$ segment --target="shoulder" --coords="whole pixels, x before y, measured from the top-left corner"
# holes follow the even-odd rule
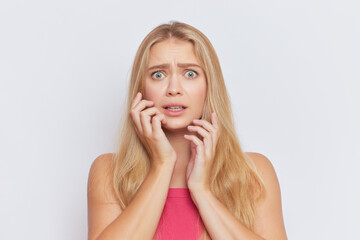
[[[280,187],[276,172],[273,165],[269,159],[264,155],[259,153],[251,152],[245,153],[250,157],[257,169],[259,174],[263,180],[265,189],[265,196],[255,203],[254,231],[267,239],[287,239],[283,219],[281,197]]]
[[[260,153],[252,152],[246,152],[256,169],[258,173],[262,179],[264,183],[265,191],[265,195],[267,195],[270,193],[274,195],[280,195],[280,188],[279,183],[275,169],[272,163],[269,158],[264,155]],[[267,199],[270,196],[266,196]]]
[[[89,171],[88,182],[88,189],[87,187],[88,196],[91,196],[94,201],[111,202],[116,201],[116,195],[112,188],[113,163],[113,158],[114,154],[110,153],[106,153],[98,156],[92,163]]]
[[[112,164],[113,154],[109,153],[105,153],[100,155],[92,162],[89,173],[89,180],[92,181],[98,180],[101,179],[108,178],[111,172],[112,166]]]
[[[246,153],[250,158],[261,176],[264,177],[274,177],[274,175],[276,175],[274,167],[270,160],[264,155],[260,153],[254,152],[246,152]]]
[[[100,233],[116,219],[122,212],[118,199],[113,187],[112,176],[113,178],[113,154],[106,153],[99,156],[95,159],[91,165],[89,173],[87,195],[88,203],[87,201],[88,213],[88,239],[94,239],[98,237]]]
[[[104,170],[110,168],[111,168],[113,156],[115,156],[111,153],[104,153],[95,158],[95,159],[92,163],[90,169],[90,173],[93,171]]]

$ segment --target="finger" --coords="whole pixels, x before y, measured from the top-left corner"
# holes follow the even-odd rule
[[[145,100],[143,100],[139,102],[135,105],[135,107],[131,109],[130,114],[137,128],[139,129],[140,133],[143,133],[143,129],[140,118],[140,113],[145,107],[149,107],[153,105],[153,102]]]
[[[155,138],[156,137],[160,137],[160,136],[165,134],[161,127],[161,123],[164,122],[165,118],[165,115],[162,113],[156,113],[156,114],[152,119],[152,130]]]
[[[153,101],[151,101],[143,99],[144,100],[139,101],[132,109],[134,109],[136,111],[140,112],[146,108],[146,107],[150,107],[154,104]]]
[[[132,108],[134,108],[136,104],[140,101],[142,96],[141,92],[138,92],[132,102],[131,107]]]
[[[159,131],[159,128],[161,128],[161,121],[160,119],[161,117],[159,113],[155,113],[157,114],[152,118],[152,131],[155,133]]]
[[[196,132],[199,133],[205,140],[205,138],[210,139],[211,133],[210,133],[204,129],[205,128],[199,126],[195,126],[189,125],[188,128],[188,130],[192,132]]]
[[[215,112],[213,112],[211,116],[212,116],[211,120],[213,125],[215,129],[218,129],[218,120],[217,116]]]
[[[134,108],[136,105],[141,99],[141,94],[142,93],[138,92],[132,102],[131,107],[129,113],[137,129],[142,133],[142,130],[139,117],[138,118],[138,113],[136,112]]]
[[[211,121],[213,125],[216,130],[216,134],[214,134],[213,139],[213,144],[214,148],[216,147],[219,136],[219,128],[217,115],[214,111],[211,116]]]
[[[184,137],[185,139],[190,141],[194,143],[196,146],[197,154],[203,154],[204,150],[203,149],[203,142],[198,138],[194,135],[184,135]]]
[[[145,136],[146,136],[150,137],[152,133],[151,119],[153,115],[157,114],[155,113],[160,113],[158,109],[154,107],[150,108],[149,108],[140,112],[140,120],[143,131]]]
[[[151,108],[148,108],[144,110],[141,111],[140,114],[143,114],[151,116],[156,116],[154,115],[159,114],[161,113],[158,108],[154,107],[149,107]]]
[[[152,125],[153,129],[153,131],[155,130],[159,130],[160,127],[161,129],[161,122],[164,118],[164,114],[160,113],[161,112],[156,112],[154,117],[151,120]],[[154,122],[154,121],[156,121],[155,125]]]
[[[215,113],[214,111],[211,115],[211,120],[213,124],[213,125],[209,123],[209,122],[205,120],[201,120],[195,119],[193,120],[194,124],[197,124],[202,126],[212,134],[212,137],[213,145],[216,145],[216,143],[218,139],[218,125],[217,118]]]
[[[142,126],[141,125],[139,113],[132,110],[130,112],[130,116],[136,128],[135,130],[136,130],[142,134],[143,132]]]
[[[216,130],[214,126],[207,121],[202,119],[201,120],[197,119],[194,119],[193,122],[195,125],[199,125],[206,129],[207,131],[211,132],[215,132]]]
[[[210,133],[203,128],[199,126],[190,126],[192,125],[188,126],[189,131],[194,132],[196,132],[200,134],[203,138],[203,143],[206,154],[208,155],[212,153],[213,145],[213,139],[212,134],[214,133]]]

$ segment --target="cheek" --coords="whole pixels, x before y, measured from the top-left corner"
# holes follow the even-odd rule
[[[158,95],[155,87],[150,85],[145,84],[144,93],[144,98],[147,100],[155,101],[156,100],[156,96]]]
[[[194,85],[192,89],[191,90],[191,97],[192,95],[191,102],[193,103],[197,103],[193,105],[197,110],[195,111],[202,111],[205,103],[206,95],[206,86],[200,85],[201,86],[194,87]]]
[[[197,100],[201,102],[202,104],[205,100],[206,94],[206,84],[205,86],[203,85],[202,85],[198,87],[193,89],[194,96],[196,96]]]

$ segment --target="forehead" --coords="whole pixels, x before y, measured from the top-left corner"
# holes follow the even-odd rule
[[[170,64],[174,62],[185,63],[195,63],[199,65],[199,62],[195,54],[195,49],[192,43],[188,41],[181,40],[175,39],[168,39],[155,44],[150,49],[149,61],[149,65],[158,64],[163,64],[168,63]]]

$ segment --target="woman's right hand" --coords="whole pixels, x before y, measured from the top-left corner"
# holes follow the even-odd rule
[[[135,125],[135,129],[139,138],[143,144],[148,153],[150,158],[151,164],[155,166],[159,166],[163,165],[167,163],[174,163],[176,160],[176,153],[167,138],[161,127],[161,123],[166,124],[166,120],[164,115],[155,107],[151,107],[154,103],[145,99],[141,100],[142,94],[138,92],[131,105],[130,115]]]

